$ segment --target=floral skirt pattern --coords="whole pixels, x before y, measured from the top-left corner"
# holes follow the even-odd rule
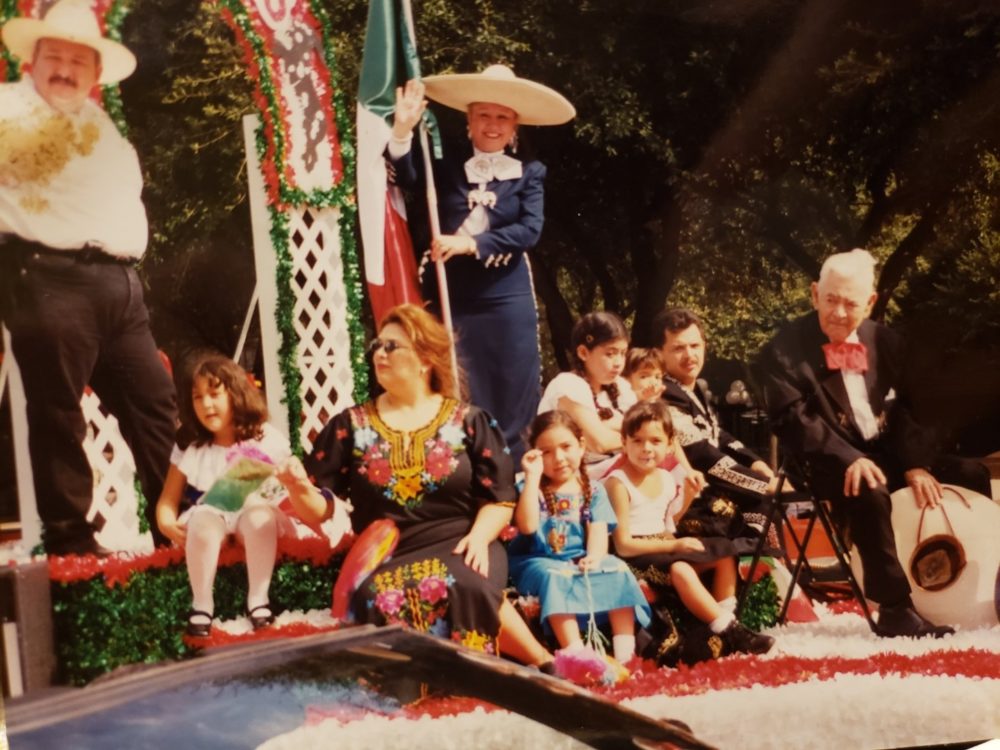
[[[452,550],[461,537],[444,539],[432,545],[397,552],[389,561],[378,568],[361,586],[355,596],[353,609],[359,622],[378,624],[404,624],[418,631],[430,633],[491,654],[497,653],[497,639],[500,627],[499,612],[507,579],[507,555],[498,541],[489,547],[489,577],[484,577],[467,566],[461,555],[452,554]]]

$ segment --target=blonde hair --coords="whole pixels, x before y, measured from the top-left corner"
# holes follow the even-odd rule
[[[451,360],[452,339],[444,325],[434,316],[419,306],[407,303],[391,308],[382,319],[379,325],[379,332],[391,323],[401,327],[413,344],[415,352],[420,359],[428,363],[431,370],[430,385],[431,391],[449,397],[459,399],[461,394],[452,369]]]

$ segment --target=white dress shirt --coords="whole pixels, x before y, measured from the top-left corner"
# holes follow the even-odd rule
[[[842,369],[841,373],[852,411],[854,419],[862,435],[866,441],[871,440],[878,436],[879,430],[878,422],[872,410],[868,395],[864,372]],[[845,339],[845,343],[861,343],[856,330]]]
[[[78,114],[61,115],[38,94],[29,76],[16,83],[0,84],[0,233],[10,233],[55,249],[74,250],[91,244],[114,256],[139,259],[145,251],[148,237],[147,215],[141,200],[142,176],[136,152],[97,103],[88,99]],[[72,129],[73,143],[44,143],[47,133],[65,133],[59,118],[66,118]]]

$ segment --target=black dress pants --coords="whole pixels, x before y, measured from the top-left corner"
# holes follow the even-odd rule
[[[907,601],[911,590],[903,568],[897,556],[895,538],[891,523],[891,492],[906,486],[902,470],[894,467],[892,458],[874,455],[870,457],[880,466],[887,477],[890,486],[880,484],[872,489],[862,482],[858,497],[844,497],[842,493],[844,480],[843,473],[836,477],[834,472],[814,473],[811,483],[814,491],[821,497],[834,500],[834,512],[838,519],[847,519],[851,539],[857,547],[864,567],[863,587],[867,598],[884,605],[893,605]],[[929,470],[941,483],[961,486],[991,497],[990,473],[981,462],[954,456],[943,456]]]
[[[176,431],[175,387],[162,362],[152,336],[140,280],[133,265],[90,252],[62,253],[32,243],[8,241],[3,247],[4,298],[0,301],[25,389],[30,452],[38,510],[43,524],[43,540],[47,551],[55,554],[87,550],[92,544],[92,531],[85,519],[93,498],[93,475],[82,445],[87,427],[79,404],[87,384],[119,422],[120,429],[135,458],[139,480],[146,499],[147,516],[157,545],[165,542],[155,523],[155,506],[161,492]]]

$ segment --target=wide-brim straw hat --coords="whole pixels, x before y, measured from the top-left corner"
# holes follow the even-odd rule
[[[446,106],[465,112],[472,103],[494,103],[510,108],[518,114],[518,123],[529,125],[559,125],[567,122],[576,115],[575,108],[567,99],[553,89],[533,81],[517,77],[509,67],[502,65],[491,65],[481,72],[472,74],[443,74],[424,78],[427,97]]]
[[[9,20],[0,31],[3,43],[12,54],[27,62],[32,60],[38,40],[48,38],[62,40],[91,47],[99,53],[102,71],[99,83],[104,84],[116,83],[127,77],[135,70],[137,62],[134,54],[121,44],[102,36],[97,18],[88,4],[79,0],[62,0],[50,8],[43,19],[17,18]]]

